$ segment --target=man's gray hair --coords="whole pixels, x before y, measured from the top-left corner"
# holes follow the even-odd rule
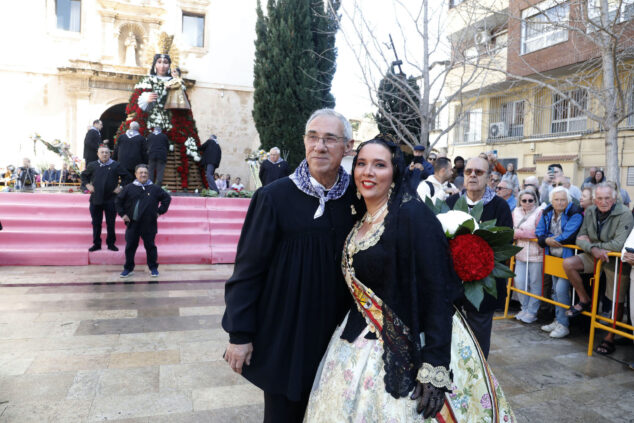
[[[558,186],[554,188],[553,188],[549,194],[549,202],[552,203],[553,195],[559,192],[565,192],[567,199],[567,200],[569,204],[572,200],[572,196],[571,196],[569,191],[566,187],[562,186]]]
[[[493,171],[488,173],[492,176],[499,176],[501,179],[502,175],[500,172],[496,171]]]
[[[134,121],[130,123],[129,127],[130,129],[138,131],[140,127],[139,123],[135,121]]]
[[[274,152],[278,154],[282,153],[281,152],[279,148],[278,147],[274,147],[270,149],[269,153],[273,153]]]
[[[612,195],[613,199],[617,200],[619,192],[617,191],[610,181],[606,181],[595,185],[593,189],[593,198],[596,198],[596,193],[597,189],[602,188],[608,188],[612,190]]]
[[[343,136],[347,142],[353,138],[352,129],[350,122],[341,114],[337,112],[333,109],[327,108],[322,108],[324,109],[319,109],[313,112],[307,121],[305,128],[305,132],[308,132],[308,128],[311,122],[316,118],[322,116],[336,117],[342,124],[344,132]]]

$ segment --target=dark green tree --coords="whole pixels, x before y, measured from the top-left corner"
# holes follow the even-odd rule
[[[316,94],[320,99],[322,107],[334,108],[335,104],[335,100],[331,92],[332,82],[336,69],[337,49],[335,45],[335,41],[336,34],[339,28],[339,19],[337,12],[341,4],[341,0],[311,0],[313,44],[314,42],[313,55],[317,67]]]
[[[256,39],[256,54],[254,68],[254,106],[253,115],[260,138],[261,147],[267,150],[274,146],[279,147],[291,166],[296,166],[304,157],[304,149],[302,137],[306,120],[315,109],[334,105],[334,100],[330,94],[331,75],[329,80],[321,69],[329,68],[334,75],[334,59],[336,55],[334,48],[334,32],[331,38],[319,33],[320,48],[315,49],[315,27],[326,28],[326,24],[320,21],[327,17],[323,3],[312,0],[268,0],[266,17],[258,0],[257,8]],[[316,3],[322,3],[320,20],[314,17],[313,7]],[[322,36],[332,40],[333,48],[326,49]],[[321,56],[329,60],[329,67],[322,64]],[[317,56],[316,51],[323,53]]]
[[[423,120],[420,114],[420,89],[414,77],[408,77],[403,73],[397,73],[391,68],[381,81],[377,93],[378,111],[375,117],[379,131],[383,133],[388,133],[393,135],[402,142],[411,146],[420,144],[428,146],[428,138],[423,136]]]

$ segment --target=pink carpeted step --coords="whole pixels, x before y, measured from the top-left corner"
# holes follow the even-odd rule
[[[237,245],[233,246],[216,246],[212,249],[211,260],[212,264],[221,264],[234,263],[236,256]]]

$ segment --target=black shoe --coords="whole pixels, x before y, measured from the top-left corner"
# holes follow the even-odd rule
[[[115,251],[119,251],[118,246],[117,248],[114,244],[112,245],[108,245],[108,250]]]
[[[96,251],[101,250],[101,246],[94,245],[92,246],[88,249],[89,252],[93,252]]]

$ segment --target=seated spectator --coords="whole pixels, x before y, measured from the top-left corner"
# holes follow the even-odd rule
[[[560,186],[567,188],[572,198],[573,198],[579,201],[581,196],[581,192],[577,186],[571,185],[570,178],[562,175],[555,178],[554,182],[553,187]]]
[[[241,178],[236,176],[235,181],[231,186],[231,189],[239,192],[243,190],[244,189],[244,185],[241,182]]]
[[[220,192],[221,191],[228,189],[228,188],[226,184],[226,179],[224,174],[221,174],[219,178],[216,182],[216,185]]]
[[[522,247],[521,251],[516,254],[515,276],[515,286],[536,295],[541,295],[542,281],[542,272],[543,252],[541,247],[536,242],[528,240],[536,237],[536,229],[543,211],[538,207],[538,198],[534,190],[524,190],[519,193],[520,207],[516,207],[513,213],[514,236],[517,247]],[[535,298],[520,294],[521,311],[516,315],[516,319],[526,323],[534,323],[537,319],[537,313],[540,302]]]
[[[530,176],[526,178],[525,178],[523,182],[522,189],[526,189],[527,187],[531,187],[536,191],[534,192],[538,192],[539,184],[538,178],[535,176]]]
[[[602,269],[606,276],[606,295],[609,300],[618,302],[619,306],[615,318],[621,321],[623,313],[623,302],[629,287],[629,274],[623,272],[618,297],[614,298],[615,257],[608,257],[608,252],[621,252],[626,239],[631,231],[634,220],[631,212],[625,206],[616,203],[617,193],[608,183],[596,184],[593,195],[595,204],[586,210],[583,222],[575,243],[585,251],[585,253],[564,259],[564,269],[579,297],[579,302],[570,308],[566,314],[570,317],[578,316],[584,311],[589,311],[591,307],[591,298],[585,289],[581,278],[580,273],[593,273],[595,265],[595,260],[601,260],[603,264]],[[595,351],[600,354],[607,355],[615,351],[614,340],[614,334],[609,332]]]
[[[453,174],[450,160],[446,158],[439,158],[434,160],[434,174],[419,183],[417,190],[418,194],[423,202],[427,198],[431,199],[432,203],[436,203],[436,200],[444,201],[448,196],[459,193],[459,191],[454,185],[449,182]]]
[[[30,159],[24,157],[23,162],[23,166],[18,168],[17,177],[16,189],[27,190],[32,190],[36,187],[37,177],[39,173],[35,168],[31,167]]]
[[[584,211],[593,204],[592,192],[592,188],[588,187],[584,187],[581,192],[580,205],[584,210]]]
[[[536,230],[539,245],[544,248],[547,255],[566,259],[574,255],[574,250],[561,247],[567,244],[573,244],[583,220],[582,209],[572,202],[572,198],[565,187],[556,187],[550,192],[550,205],[545,208],[540,221]],[[542,330],[549,332],[552,338],[561,338],[569,335],[569,320],[566,314],[566,309],[556,306],[556,318],[552,323],[542,326]],[[552,276],[552,296],[553,300],[567,305],[571,303],[570,292],[570,283],[568,279]]]
[[[502,176],[499,172],[493,170],[490,174],[488,182],[488,186],[494,191],[495,191],[498,184],[500,183]]]
[[[43,172],[42,178],[42,182],[46,183],[47,184],[55,184],[59,183],[60,175],[60,171],[55,169],[55,165],[54,164],[50,164],[48,169]]]
[[[495,189],[497,195],[505,200],[509,206],[510,210],[513,211],[516,206],[516,200],[513,192],[513,188],[510,182],[502,180]]]
[[[60,172],[60,183],[64,184],[69,182],[69,172],[67,163],[63,163],[62,166],[62,168]]]
[[[591,167],[589,170],[589,176],[586,178],[584,180],[581,187],[583,188],[588,183],[589,183],[594,180],[595,175],[597,170],[598,170],[597,167]]]
[[[501,181],[506,181],[510,182],[513,190],[513,194],[519,193],[519,179],[515,170],[515,166],[512,162],[508,162],[506,169],[506,173],[502,176]]]
[[[595,171],[591,178],[587,178],[584,182],[583,187],[587,186],[591,188],[595,186],[600,183],[605,182],[605,175],[603,170],[601,169],[596,169],[595,167]]]
[[[81,183],[81,179],[79,174],[76,172],[75,168],[71,168],[68,175],[68,183],[77,184]]]

